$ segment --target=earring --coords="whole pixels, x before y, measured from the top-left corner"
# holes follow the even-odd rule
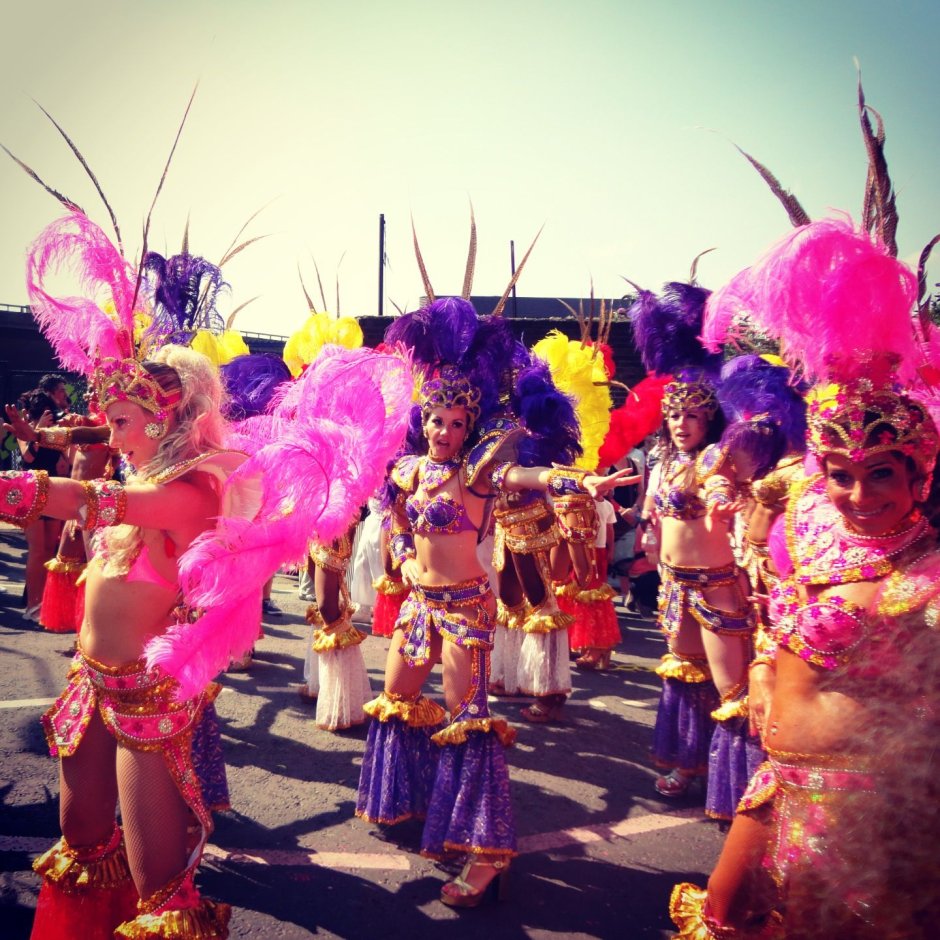
[[[161,439],[165,434],[165,427],[163,423],[153,422],[148,422],[144,428],[144,432],[148,438],[154,440]]]

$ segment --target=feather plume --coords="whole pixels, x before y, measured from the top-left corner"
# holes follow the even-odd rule
[[[682,367],[717,368],[720,358],[708,355],[699,338],[702,331],[705,304],[710,292],[704,288],[678,282],[667,283],[659,297],[649,291],[642,290],[628,312],[634,331],[635,342],[646,370],[657,375],[672,374]]]
[[[382,483],[387,463],[397,451],[405,434],[412,387],[409,363],[402,355],[376,354],[370,350],[327,347],[297,381],[280,385],[268,413],[246,420],[242,437],[252,454],[228,479],[223,496],[240,492],[257,493],[257,500],[228,499],[245,507],[245,512],[224,515],[213,530],[199,537],[179,560],[180,583],[186,605],[204,612],[197,622],[172,625],[164,635],[151,641],[145,652],[149,666],[158,665],[179,681],[178,697],[182,700],[200,691],[233,658],[246,652],[258,635],[260,587],[281,565],[304,557],[309,538],[326,543],[346,531],[357,510]]]
[[[0,146],[14,162],[36,182],[59,202],[63,207],[72,212],[84,214],[84,210],[76,203],[50,186],[30,167],[23,161],[14,154],[4,145],[0,143]]]
[[[577,466],[592,471],[597,468],[599,449],[606,435],[610,419],[611,395],[602,363],[594,359],[589,349],[556,330],[532,347],[532,354],[546,362],[550,370],[556,388],[573,399],[581,435],[582,454],[576,461]]]
[[[917,365],[912,315],[917,295],[917,276],[889,254],[888,249],[855,228],[847,215],[814,222],[789,234],[769,250],[757,263],[739,274],[708,300],[708,318],[725,325],[744,314],[768,335],[780,340],[784,358],[801,376],[815,380],[847,378],[861,365],[863,355],[874,350],[896,355],[902,363],[898,378],[908,381]]]
[[[470,237],[467,261],[462,291],[461,295],[463,299],[469,300],[471,295],[477,250],[477,236],[476,227],[472,204],[471,202],[470,209],[471,220]]]
[[[615,465],[633,448],[662,426],[662,402],[665,387],[673,378],[668,376],[648,376],[635,385],[629,392],[624,405],[612,411],[610,417],[610,427],[599,452],[598,467],[607,467]]]
[[[510,294],[522,273],[525,266],[542,232],[544,224],[536,234],[533,240],[511,278],[509,283],[491,315],[496,317],[501,315]]]
[[[734,145],[737,150],[745,157],[757,171],[783,206],[792,225],[796,227],[810,223],[810,217],[794,195],[784,188],[770,170],[738,146]]]
[[[63,138],[91,180],[103,203],[110,217],[115,233],[119,253],[123,256],[124,251],[120,229],[114,212],[96,176],[87,161],[66,132],[51,114],[40,104],[33,99],[35,103],[54,126]]]
[[[131,355],[134,328],[133,305],[135,274],[101,228],[81,213],[76,212],[54,221],[41,232],[29,250],[27,260],[27,288],[34,317],[53,348],[63,367],[90,375],[95,359],[106,357],[124,358]],[[82,293],[73,296],[58,294],[51,284],[59,275],[71,275]]]

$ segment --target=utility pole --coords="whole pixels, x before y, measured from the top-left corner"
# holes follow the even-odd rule
[[[384,309],[384,275],[385,253],[385,220],[384,213],[380,213],[379,220],[379,257],[378,280],[378,316],[382,317]]]
[[[511,271],[511,278],[515,278],[516,269],[515,258],[514,240],[510,240]],[[517,304],[516,285],[513,283],[512,292],[512,301],[513,317],[518,318]]]

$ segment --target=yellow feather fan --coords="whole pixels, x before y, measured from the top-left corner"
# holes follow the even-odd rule
[[[583,346],[579,340],[571,340],[556,329],[532,348],[532,353],[547,363],[556,386],[574,399],[576,412],[580,425],[583,454],[576,462],[576,466],[592,471],[596,470],[600,448],[606,436],[610,423],[611,395],[602,357],[599,352],[595,357],[593,348]]]
[[[350,349],[361,347],[364,341],[362,329],[354,317],[334,317],[328,313],[312,313],[302,327],[288,338],[282,357],[295,378],[300,375],[303,367],[314,361],[323,345],[334,344]]]

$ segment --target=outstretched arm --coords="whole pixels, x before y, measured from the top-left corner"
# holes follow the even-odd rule
[[[133,484],[126,487],[115,481],[78,481],[60,478],[50,479],[44,471],[21,471],[0,474],[0,518],[23,527],[40,516],[77,521],[86,529],[123,524],[174,531],[188,527],[192,521],[205,519],[217,512],[217,496],[211,489],[180,480],[162,484]]]
[[[627,468],[608,475],[602,476],[571,468],[547,467],[525,468],[514,464],[505,474],[504,488],[513,491],[531,489],[545,492],[553,496],[568,495],[579,492],[586,493],[595,498],[608,492],[618,486],[636,484],[642,477]]]

